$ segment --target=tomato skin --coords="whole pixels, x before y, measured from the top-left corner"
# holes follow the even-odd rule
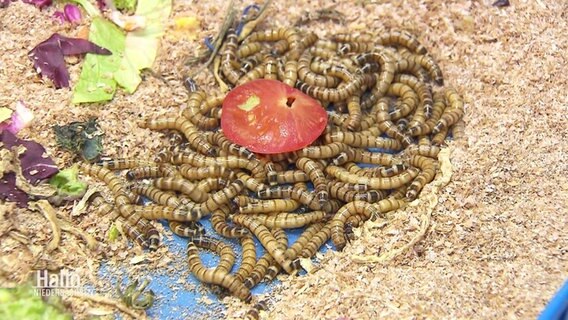
[[[318,101],[298,90],[276,80],[258,79],[237,87],[228,93],[223,103],[221,119],[221,126],[226,137],[233,142],[246,147],[253,152],[271,154],[295,151],[309,145],[319,137],[327,125],[327,113]]]

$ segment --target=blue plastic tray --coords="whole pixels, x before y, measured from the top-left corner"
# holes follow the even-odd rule
[[[538,319],[541,320],[568,320],[568,279],[562,287],[548,304],[540,315]]]

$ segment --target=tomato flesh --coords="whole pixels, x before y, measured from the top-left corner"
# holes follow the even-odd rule
[[[326,127],[327,121],[327,113],[318,101],[298,90],[276,80],[258,79],[237,87],[228,93],[223,103],[221,119],[221,127],[226,137],[233,142],[246,147],[253,152],[271,154],[295,151],[307,146],[317,139]]]

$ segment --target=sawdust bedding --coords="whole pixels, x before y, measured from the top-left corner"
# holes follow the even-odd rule
[[[568,94],[568,62],[565,54],[568,50],[568,4],[562,1],[511,1],[511,7],[497,8],[490,5],[494,0],[464,1],[409,0],[405,1],[339,1],[337,9],[348,17],[344,25],[323,21],[308,25],[321,36],[336,31],[400,28],[414,32],[442,66],[446,80],[464,96],[466,103],[466,144],[451,144],[454,173],[450,183],[438,193],[438,202],[423,240],[393,260],[382,264],[356,262],[355,255],[375,255],[406,243],[416,235],[424,213],[412,208],[394,214],[394,223],[387,226],[369,226],[357,231],[358,238],[342,252],[329,252],[319,258],[314,270],[306,276],[281,278],[282,282],[271,294],[271,309],[264,317],[274,319],[461,318],[535,318],[568,275],[568,160]],[[111,103],[70,106],[70,90],[54,90],[48,81],[40,82],[26,54],[31,48],[55,32],[75,36],[81,28],[62,26],[53,22],[50,14],[20,2],[14,2],[6,9],[0,10],[0,105],[14,106],[16,100],[23,100],[36,115],[34,126],[22,132],[22,136],[39,141],[61,168],[70,164],[70,156],[56,147],[51,127],[96,116],[105,134],[105,154],[115,157],[141,157],[157,150],[163,141],[161,134],[137,128],[136,121],[141,118],[173,111],[187,96],[178,78],[165,82],[149,75],[134,95],[118,94]],[[19,209],[10,204],[0,204],[0,286],[9,286],[24,281],[32,269],[58,269],[65,266],[78,271],[102,291],[106,286],[96,273],[102,260],[129,266],[127,272],[133,276],[142,268],[158,268],[174,254],[164,248],[152,253],[144,253],[135,246],[127,251],[126,242],[104,243],[109,221],[88,213],[77,217],[70,217],[70,206],[59,213],[101,240],[100,249],[93,253],[72,235],[64,234],[60,248],[48,256],[41,251],[52,235],[48,225],[40,213]],[[169,32],[165,37],[154,70],[158,74],[183,75],[189,70],[182,63],[203,37],[216,32],[223,18],[223,1],[175,2],[173,16],[196,15],[201,21],[201,28],[191,40]],[[287,25],[304,11],[327,7],[331,1],[275,1],[267,25]],[[80,299],[72,299],[67,302],[75,314],[82,317],[97,306]],[[228,298],[228,317],[238,318],[246,312],[247,306]],[[204,74],[195,79],[200,85],[215,91],[212,76]],[[81,63],[70,66],[71,83],[77,82]],[[144,266],[128,264],[132,258],[145,254],[148,261]],[[165,237],[171,235],[158,225]],[[170,266],[171,271],[185,266]]]

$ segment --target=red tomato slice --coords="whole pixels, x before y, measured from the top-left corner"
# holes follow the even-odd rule
[[[226,137],[233,142],[246,147],[253,152],[271,154],[295,151],[307,146],[317,139],[326,127],[327,121],[327,113],[318,101],[298,90],[276,80],[258,79],[237,87],[228,93],[223,103],[221,119],[221,126]]]

